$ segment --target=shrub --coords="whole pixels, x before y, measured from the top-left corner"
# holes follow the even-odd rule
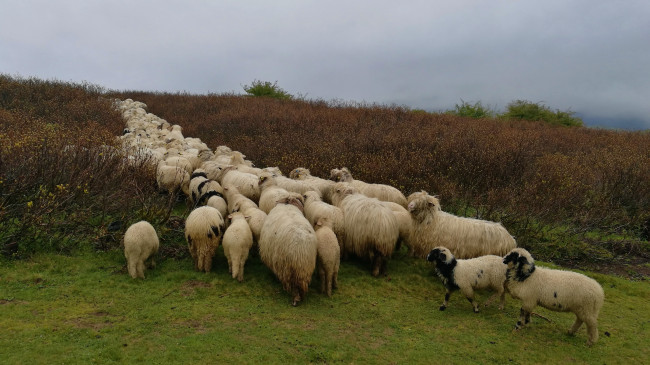
[[[574,116],[575,112],[557,110],[554,112],[548,107],[540,103],[534,103],[524,100],[516,100],[507,105],[507,111],[498,116],[505,119],[513,120],[542,121],[554,125],[566,126],[570,127],[577,126],[583,126],[583,121],[579,118]]]
[[[455,109],[446,111],[446,113],[456,115],[456,116],[467,117],[478,119],[483,118],[492,118],[495,116],[495,112],[491,109],[489,107],[483,106],[481,102],[479,101],[473,104],[466,102],[461,99],[461,104],[455,104]]]
[[[278,99],[291,99],[293,96],[278,86],[276,81],[273,83],[266,81],[255,80],[249,85],[244,85],[243,88],[250,96],[267,97]]]

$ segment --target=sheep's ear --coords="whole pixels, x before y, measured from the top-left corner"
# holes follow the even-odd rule
[[[252,217],[250,216],[244,216],[245,219],[248,220]]]
[[[233,217],[231,213],[230,215],[227,216],[227,220],[228,219],[232,220]]]
[[[517,260],[519,263],[524,264],[524,265],[528,263],[527,258],[524,256],[520,256]]]

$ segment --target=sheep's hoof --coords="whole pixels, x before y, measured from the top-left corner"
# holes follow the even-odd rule
[[[474,313],[479,313],[479,309],[478,308],[474,308]]]
[[[445,305],[441,305],[439,308],[440,311],[444,311],[446,308],[446,306]]]

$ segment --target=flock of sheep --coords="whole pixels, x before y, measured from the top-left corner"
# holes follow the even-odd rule
[[[212,150],[197,138],[183,137],[181,128],[145,111],[146,104],[127,99],[115,103],[126,121],[126,127],[120,139],[130,159],[146,159],[157,166],[157,182],[160,189],[171,193],[184,192],[193,209],[185,221],[185,237],[196,270],[209,272],[218,247],[222,244],[232,278],[243,281],[245,264],[250,251],[256,246],[262,261],[277,277],[296,305],[305,297],[314,271],[318,269],[322,292],[330,296],[336,287],[340,260],[352,255],[369,260],[373,277],[385,274],[389,257],[404,244],[410,255],[430,260],[447,291],[440,311],[446,309],[451,292],[459,290],[479,312],[473,297],[473,290],[490,288],[496,292],[488,302],[498,296],[503,309],[506,291],[523,302],[517,328],[526,325],[534,308],[538,305],[554,311],[571,311],[577,318],[569,333],[574,333],[586,322],[590,345],[598,340],[597,318],[604,299],[603,289],[595,280],[574,272],[536,267],[530,253],[516,246],[515,240],[500,223],[456,216],[442,211],[438,199],[424,191],[405,196],[395,187],[355,180],[347,167],[333,169],[329,180],[313,176],[304,168],[295,168],[286,178],[277,167],[257,168],[241,153],[224,146]],[[130,226],[123,237],[129,275],[144,278],[144,262],[157,252],[159,244],[155,229],[145,221]]]

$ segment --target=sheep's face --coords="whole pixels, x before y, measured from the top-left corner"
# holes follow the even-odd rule
[[[304,204],[305,202],[305,204],[309,202],[318,201],[320,200],[320,195],[315,191],[308,191],[303,194]]]
[[[509,279],[514,279],[518,281],[523,281],[535,271],[535,267],[534,260],[527,250],[520,248],[515,248],[503,258],[503,263],[507,265],[508,271],[507,275]]]
[[[330,173],[330,177],[329,179],[336,182],[340,182],[341,180],[341,170],[337,169],[332,169]]]
[[[310,175],[310,173],[308,169],[304,168],[297,168],[291,171],[289,178],[294,179],[301,180]]]
[[[436,197],[426,194],[426,192],[422,192],[420,193],[415,193],[410,195],[408,201],[407,209],[412,215],[417,216],[423,213],[430,212],[436,212],[441,210],[439,201]]]
[[[427,256],[427,261],[432,262],[448,264],[451,264],[455,258],[451,252],[447,248],[443,247],[437,247],[430,251],[430,252]]]

